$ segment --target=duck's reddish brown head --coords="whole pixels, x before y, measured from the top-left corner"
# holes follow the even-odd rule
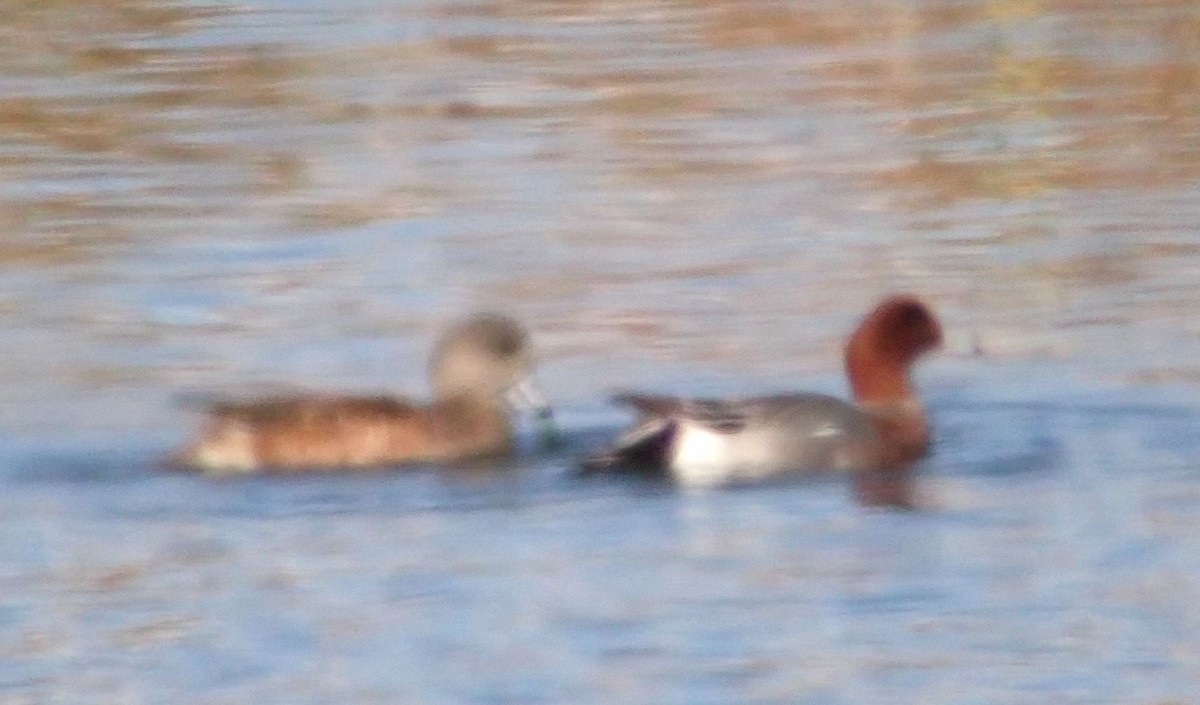
[[[856,399],[860,403],[876,404],[908,401],[915,398],[909,376],[911,365],[924,354],[940,347],[942,343],[942,328],[928,306],[915,297],[908,295],[898,295],[887,298],[865,317],[846,344],[845,353],[846,371]]]

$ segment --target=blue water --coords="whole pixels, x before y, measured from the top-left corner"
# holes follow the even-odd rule
[[[591,702],[1045,702],[1189,701],[1197,684],[1196,594],[1200,477],[1192,461],[1197,411],[1179,399],[1061,393],[1054,403],[993,398],[950,384],[932,396],[941,441],[922,474],[922,512],[900,513],[857,509],[837,479],[734,491],[687,493],[636,481],[580,480],[572,472],[574,453],[596,440],[585,414],[567,415],[568,445],[557,454],[524,457],[503,468],[416,469],[405,473],[218,481],[156,472],[137,452],[38,451],[6,461],[2,546],[4,692],[18,702],[182,701]]]
[[[3,13],[11,42],[0,42],[0,351],[0,703],[955,703],[1190,703],[1200,691],[1200,425],[1197,306],[1200,134],[1200,18],[1188,2],[1073,6],[969,0],[774,4],[755,0],[656,2],[151,3],[28,3]],[[635,480],[576,477],[576,459],[629,422],[603,400],[620,387],[705,396],[807,388],[841,395],[840,340],[880,295],[916,291],[940,313],[949,344],[917,373],[938,441],[920,476],[920,512],[859,509],[841,479],[693,494]],[[286,387],[425,393],[425,355],[445,322],[477,307],[502,308],[528,322],[540,353],[539,382],[555,402],[567,445],[542,453],[526,431],[519,456],[505,464],[301,478],[214,479],[161,472],[155,462],[196,426],[179,396]]]

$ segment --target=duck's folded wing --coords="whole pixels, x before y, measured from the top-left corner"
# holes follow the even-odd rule
[[[185,389],[172,394],[172,402],[183,409],[195,411],[208,412],[218,407],[249,406],[265,401],[300,399],[333,396],[326,392],[301,385],[270,383],[253,383],[233,389]]]
[[[614,403],[630,406],[638,411],[643,417],[673,420],[705,426],[720,433],[734,433],[742,430],[757,410],[755,400],[684,399],[675,397],[629,393],[621,393],[613,397]]]
[[[412,413],[415,407],[407,401],[385,396],[364,397],[307,395],[303,396],[277,396],[251,400],[210,398],[205,401],[203,409],[209,416],[219,420],[251,424],[331,422],[352,419],[391,417]]]

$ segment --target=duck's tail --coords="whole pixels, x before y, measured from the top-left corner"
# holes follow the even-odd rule
[[[676,432],[676,423],[671,419],[660,417],[648,417],[632,429],[618,438],[613,445],[586,457],[581,463],[580,470],[585,474],[620,472],[631,472],[652,475],[668,473],[673,442]]]

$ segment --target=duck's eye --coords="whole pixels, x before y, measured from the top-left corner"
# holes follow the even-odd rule
[[[523,343],[522,336],[516,332],[507,331],[499,334],[493,337],[492,344],[493,350],[499,355],[503,357],[509,357],[517,354],[521,348]]]
[[[929,318],[928,314],[924,306],[915,302],[911,302],[903,305],[899,313],[899,320],[906,325],[916,326],[928,323]]]

